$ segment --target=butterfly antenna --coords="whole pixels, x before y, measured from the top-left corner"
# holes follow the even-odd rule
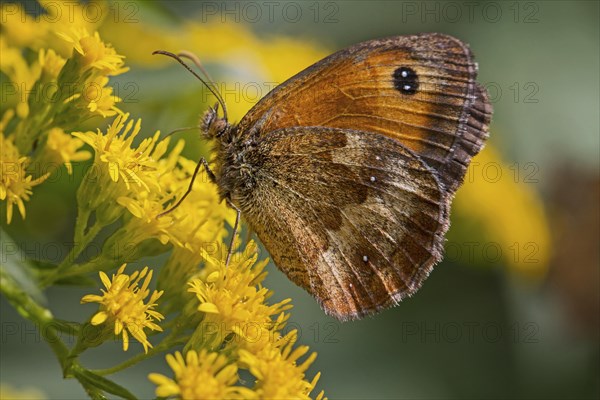
[[[191,52],[183,50],[178,53],[178,56],[188,59],[194,63],[198,69],[202,72],[208,83],[210,83],[215,91],[219,94],[220,102],[225,104],[223,98],[216,85],[214,80],[213,80],[208,72],[204,67],[197,55]]]
[[[171,131],[162,138],[161,140],[171,136],[172,135],[179,132],[190,130],[200,129],[202,127],[198,126],[194,126],[192,127],[184,127],[175,129]]]
[[[158,54],[167,56],[172,58],[179,62],[183,66],[207,87],[210,92],[215,96],[223,109],[223,118],[228,121],[227,110],[225,104],[222,98],[218,92],[204,79],[197,73],[188,66],[182,59],[182,58],[175,54],[167,51],[162,50],[158,50],[151,53],[154,55]]]

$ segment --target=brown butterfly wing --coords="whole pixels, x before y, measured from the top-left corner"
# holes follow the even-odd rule
[[[333,54],[291,78],[264,97],[240,122],[237,129],[244,134],[263,136],[282,128],[298,126],[318,126],[360,130],[383,134],[398,141],[411,150],[437,171],[446,191],[454,193],[463,180],[469,161],[481,148],[486,138],[492,110],[485,90],[475,82],[477,67],[467,46],[458,39],[440,34],[409,35],[365,42]]]
[[[444,234],[448,226],[447,197],[435,173],[415,153],[398,142],[382,135],[348,129],[295,127],[282,129],[260,138],[253,152],[247,154],[248,162],[258,166],[253,175],[256,184],[246,193],[241,193],[244,200],[240,202],[245,218],[267,248],[279,268],[293,281],[313,294],[327,313],[343,320],[358,318],[394,304],[416,291],[441,256]]]

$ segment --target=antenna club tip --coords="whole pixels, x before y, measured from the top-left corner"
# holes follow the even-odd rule
[[[152,55],[164,55],[171,56],[174,54],[164,50],[156,50],[152,52]]]

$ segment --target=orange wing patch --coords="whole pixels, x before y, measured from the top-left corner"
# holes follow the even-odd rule
[[[237,129],[260,137],[281,128],[302,126],[307,127],[316,126],[358,130],[379,133],[397,140],[423,158],[425,162],[439,172],[442,181],[451,193],[461,184],[469,159],[479,151],[486,137],[491,111],[484,92],[475,81],[477,68],[467,47],[458,40],[441,34],[426,34],[370,41],[333,54],[287,81],[270,93],[253,108],[240,123]]]

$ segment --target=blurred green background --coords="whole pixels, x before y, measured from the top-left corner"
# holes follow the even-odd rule
[[[451,34],[470,44],[480,67],[479,81],[488,87],[494,107],[490,144],[502,157],[501,172],[515,184],[497,198],[476,196],[460,199],[463,205],[453,216],[447,256],[414,297],[374,317],[342,324],[324,315],[314,300],[271,265],[267,285],[275,291],[275,300],[292,297],[294,305],[290,327],[300,329],[300,343],[309,345],[320,354],[309,372],[323,372],[318,386],[331,398],[598,398],[600,394],[599,271],[599,147],[599,3],[595,1],[450,2],[390,1],[275,2],[183,1],[143,2],[111,2],[122,18],[133,18],[125,29],[109,24],[99,31],[126,58],[131,71],[113,80],[124,100],[121,108],[142,119],[146,134],[193,125],[210,103],[202,87],[183,70],[163,60],[150,60],[144,51],[165,44],[186,48],[190,35],[177,42],[178,33],[187,24],[242,28],[257,43],[286,38],[311,46],[326,54],[367,39],[432,31]],[[40,335],[2,299],[0,380],[17,388],[36,387],[49,398],[81,398],[85,395],[77,382],[60,380],[61,370]],[[18,241],[27,238],[30,251],[38,254],[52,242],[69,242],[74,215],[75,181],[42,185],[28,205],[28,217],[4,228]],[[289,59],[273,51],[259,60],[251,47],[230,55],[227,48],[218,48],[219,55],[198,53],[217,82],[265,82],[264,63],[275,69],[299,71],[316,59],[296,68]],[[537,246],[541,256],[527,258],[528,245],[538,244],[515,237],[516,248],[510,248],[511,234],[499,240],[490,236],[490,227],[502,218],[517,217],[528,227],[528,208],[511,209],[512,189],[532,192],[542,205],[529,212],[542,214],[550,243]],[[79,306],[79,298],[90,291],[56,287],[46,293],[57,316],[78,321],[86,318],[90,309]],[[161,356],[119,375],[118,381],[145,398],[152,398],[154,387],[146,379],[147,370],[167,372]],[[83,359],[91,366],[102,366],[123,355],[118,342]],[[195,158],[205,151],[195,132],[186,134],[186,156]],[[198,46],[228,44],[227,36],[198,36]],[[497,207],[484,218],[460,210],[484,208],[489,201]],[[225,98],[236,109],[236,85],[227,83]],[[144,35],[122,35],[128,29],[141,29]],[[158,40],[171,31],[169,41]]]

